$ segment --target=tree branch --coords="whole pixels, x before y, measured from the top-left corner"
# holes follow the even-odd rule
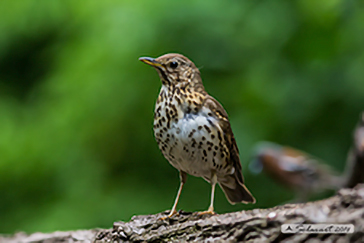
[[[56,232],[49,234],[42,234],[38,233],[30,235],[18,234],[8,238],[0,238],[0,242],[91,242],[142,242],[146,241],[165,242],[205,241],[230,242],[311,242],[315,242],[319,240],[327,242],[364,242],[364,184],[360,184],[353,189],[342,189],[336,195],[328,199],[300,204],[288,204],[268,209],[257,209],[211,216],[198,216],[193,213],[182,212],[168,220],[159,220],[160,217],[165,216],[168,212],[153,215],[135,216],[128,222],[115,222],[112,229],[66,232]],[[316,224],[314,223],[339,224],[353,224],[356,231],[352,234],[281,234],[281,224]]]

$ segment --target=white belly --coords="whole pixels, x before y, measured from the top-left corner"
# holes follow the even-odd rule
[[[170,129],[162,131],[164,128],[156,129],[155,130],[156,137],[161,130],[163,133],[163,139],[167,143],[160,143],[159,146],[162,152],[167,159],[174,167],[191,175],[202,177],[208,180],[211,178],[212,171],[216,172],[216,171],[221,170],[222,166],[225,162],[226,157],[221,158],[220,141],[218,135],[220,129],[216,119],[210,116],[210,118],[205,112],[201,112],[198,114],[187,114],[176,122],[172,122]],[[220,130],[220,138],[222,134]]]

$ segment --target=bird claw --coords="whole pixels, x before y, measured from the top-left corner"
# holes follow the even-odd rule
[[[206,215],[216,215],[216,214],[213,209],[211,211],[210,209],[206,211],[199,212],[195,213],[199,216]]]
[[[168,219],[175,215],[178,215],[178,212],[177,211],[173,211],[169,213],[170,214],[164,217],[159,218],[159,220],[163,220]]]

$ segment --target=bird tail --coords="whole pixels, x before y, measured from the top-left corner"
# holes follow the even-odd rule
[[[231,204],[239,203],[243,203],[247,204],[248,203],[253,203],[253,205],[256,201],[255,199],[245,185],[237,180],[234,175],[232,175],[227,178],[225,177],[223,181],[219,181],[219,184],[226,196],[228,200]]]

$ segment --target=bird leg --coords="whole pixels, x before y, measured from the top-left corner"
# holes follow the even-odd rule
[[[208,214],[212,215],[217,214],[214,211],[214,200],[215,188],[217,181],[217,177],[215,173],[213,173],[213,175],[211,179],[211,188],[212,186],[211,193],[211,198],[210,205],[207,211],[200,212],[196,213],[199,215],[203,215]]]
[[[179,199],[183,186],[185,183],[187,178],[187,174],[185,172],[181,171],[180,172],[180,184],[174,204],[168,216],[160,218],[160,220],[164,220],[165,219],[170,218],[174,215],[178,213],[177,212],[176,210]]]

